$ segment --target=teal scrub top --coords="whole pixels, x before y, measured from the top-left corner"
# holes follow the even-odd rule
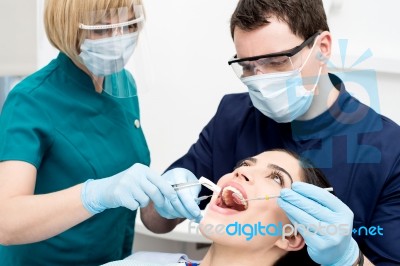
[[[140,123],[138,96],[124,99],[113,97],[105,93],[97,93],[90,77],[80,69],[64,54],[60,53],[58,57],[42,69],[26,78],[13,89],[7,98],[0,116],[0,161],[15,160],[28,162],[37,168],[37,176],[35,194],[44,194],[59,191],[84,182],[90,178],[97,179],[111,176],[126,169],[135,163],[150,164],[150,153]],[[96,265],[123,258],[131,253],[136,213],[124,208],[108,209],[56,236],[44,241],[32,244],[9,246],[0,246],[0,266],[34,265]],[[131,80],[130,86],[136,86],[129,72],[123,71]]]

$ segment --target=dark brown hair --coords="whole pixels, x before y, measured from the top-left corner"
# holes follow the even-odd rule
[[[301,181],[320,187],[324,188],[331,187],[330,183],[329,182],[324,174],[320,169],[315,167],[312,162],[305,158],[292,151],[284,149],[276,149],[273,151],[278,151],[285,152],[289,154],[293,157],[299,161],[299,164],[303,172],[301,177]]]
[[[289,154],[298,160],[303,172],[301,178],[302,181],[322,188],[331,187],[329,182],[324,174],[319,168],[315,168],[311,162],[307,159],[300,156],[296,153],[289,150],[281,149],[274,149],[274,151],[280,151],[285,152]],[[309,256],[307,250],[306,244],[301,250],[289,252],[275,262],[274,266],[282,266],[299,265],[299,264],[308,266],[319,265],[312,260]]]
[[[304,39],[304,40],[310,37],[318,31],[329,31],[326,15],[323,6],[322,0],[240,0],[234,12],[231,17],[230,25],[231,35],[234,40],[234,30],[237,27],[245,31],[251,31],[270,23],[268,19],[273,16],[287,23],[291,31],[296,35]]]

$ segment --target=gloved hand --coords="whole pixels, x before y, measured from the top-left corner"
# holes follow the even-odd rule
[[[297,226],[299,232],[303,237],[307,245],[308,254],[317,264],[334,266],[353,265],[359,256],[359,249],[357,243],[352,237],[353,220],[354,214],[344,203],[335,196],[322,188],[302,182],[296,182],[292,184],[292,189],[282,189],[278,200],[278,204],[286,213],[291,222],[295,225],[298,224],[305,226]],[[311,225],[312,233],[306,229]],[[327,229],[328,225],[334,225]]]
[[[183,208],[176,199],[178,198],[177,194],[171,186],[159,175],[154,172],[148,167],[141,164],[137,163],[129,168],[113,176],[97,180],[89,179],[84,183],[81,194],[81,199],[84,206],[87,210],[93,214],[99,213],[109,208],[124,207],[135,210],[139,207],[146,207],[151,199],[156,206],[161,206],[170,200],[172,208]]]
[[[175,203],[170,200],[165,200],[163,205],[154,205],[158,213],[165,218],[169,219],[181,217],[185,217],[191,220],[196,220],[194,221],[199,222],[202,218],[200,209],[197,204],[195,200],[198,196],[201,189],[201,185],[188,188],[181,189],[177,191],[178,198],[174,199],[180,202],[183,208],[177,208],[176,206],[180,206],[180,204]],[[189,182],[193,182],[198,180],[195,175],[188,170],[183,168],[176,168],[165,172],[162,176],[170,185],[175,184]]]

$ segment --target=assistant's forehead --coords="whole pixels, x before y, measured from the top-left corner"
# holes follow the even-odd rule
[[[301,177],[302,170],[300,166],[299,160],[294,157],[290,154],[284,151],[268,151],[260,154],[256,156],[254,156],[257,160],[257,165],[263,165],[267,166],[269,164],[273,164],[279,166],[287,171],[292,177],[294,182],[297,181],[301,181],[300,175]]]

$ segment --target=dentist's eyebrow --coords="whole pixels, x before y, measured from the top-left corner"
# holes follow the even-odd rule
[[[267,166],[268,168],[280,171],[284,173],[290,178],[291,182],[291,184],[293,183],[293,179],[289,173],[283,168],[277,165],[273,164],[268,164]]]

